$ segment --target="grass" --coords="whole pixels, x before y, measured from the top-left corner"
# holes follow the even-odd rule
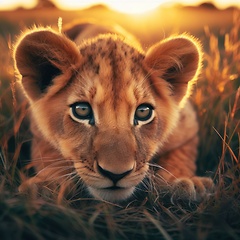
[[[28,155],[30,135],[26,134],[28,125],[21,123],[28,106],[24,103],[19,104],[19,96],[15,93],[13,64],[11,57],[11,39],[0,37],[0,45],[2,53],[0,57],[0,166],[0,233],[1,239],[149,239],[219,239],[240,239],[240,149],[239,133],[240,105],[240,41],[240,14],[235,14],[232,27],[229,32],[214,34],[206,26],[205,35],[201,37],[206,52],[202,75],[197,84],[195,93],[192,98],[199,116],[200,130],[200,142],[198,164],[198,174],[203,175],[212,175],[217,185],[215,193],[208,199],[199,204],[182,202],[170,203],[169,196],[158,194],[156,189],[138,197],[127,206],[120,206],[91,199],[79,199],[71,204],[63,203],[58,204],[48,199],[37,199],[33,200],[26,196],[19,195],[17,190],[20,180],[20,170],[25,161],[29,159]]]

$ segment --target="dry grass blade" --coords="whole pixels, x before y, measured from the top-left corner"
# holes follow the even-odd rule
[[[144,213],[146,217],[150,220],[159,231],[164,238],[166,240],[172,240],[171,236],[170,236],[161,224],[161,222],[157,220],[150,214],[149,213],[147,210],[144,210]]]

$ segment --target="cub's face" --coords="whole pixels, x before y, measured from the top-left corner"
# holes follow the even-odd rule
[[[72,163],[77,173],[84,183],[91,194],[97,198],[115,202],[124,200],[131,196],[139,185],[147,175],[149,163],[152,158],[162,146],[178,120],[179,103],[187,94],[188,82],[193,78],[197,71],[199,54],[196,45],[189,39],[185,37],[170,40],[155,46],[146,54],[136,49],[117,37],[111,35],[102,37],[88,42],[77,48],[72,41],[61,35],[45,29],[40,31],[35,31],[23,37],[19,42],[15,51],[16,65],[22,77],[22,85],[30,101],[33,117],[44,138],[57,149],[66,160]],[[175,48],[185,48],[185,51],[175,52]]]

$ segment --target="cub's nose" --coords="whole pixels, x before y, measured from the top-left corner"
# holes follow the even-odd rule
[[[128,171],[124,172],[120,174],[116,174],[104,169],[100,166],[98,164],[98,171],[104,176],[108,178],[113,181],[114,185],[115,184],[120,180],[126,176],[131,173],[132,169]]]

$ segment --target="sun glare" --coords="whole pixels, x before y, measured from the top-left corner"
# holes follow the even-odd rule
[[[152,1],[146,0],[114,0],[62,0],[48,0],[53,2],[57,7],[63,10],[75,10],[92,6],[98,4],[102,4],[108,6],[108,7],[117,11],[132,14],[139,14],[150,11],[163,4],[170,4],[179,3],[185,5],[198,5],[207,1],[203,0],[150,0]],[[38,0],[24,0],[26,1],[18,0],[0,0],[0,10],[9,10],[14,9],[18,7],[31,8],[37,5]],[[224,8],[232,6],[240,7],[240,0],[209,0],[206,2],[211,2],[220,8]]]
[[[70,1],[62,0],[56,0],[54,1],[57,6],[62,9],[70,9],[88,7],[92,6],[96,4],[102,4],[107,6],[112,9],[122,12],[132,14],[137,14],[146,12],[154,9],[160,5],[170,1],[164,0],[153,0],[155,1],[144,0],[138,1],[140,0],[131,0],[133,1],[125,0],[120,0],[122,1],[116,0],[104,0],[100,1],[92,0],[81,0],[83,1],[75,0]]]

